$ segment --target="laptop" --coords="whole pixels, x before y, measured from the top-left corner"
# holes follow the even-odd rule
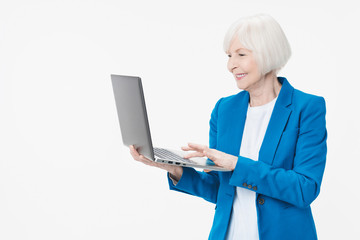
[[[192,167],[210,170],[221,171],[230,171],[215,165],[213,161],[204,157],[200,158],[199,157],[187,159],[183,158],[185,151],[176,151],[159,147],[154,148],[152,143],[146,108],[144,95],[141,78],[134,76],[111,75],[112,84],[114,93],[118,117],[122,136],[123,144],[127,146],[134,145],[138,152],[153,161],[161,163],[181,166],[186,167]]]

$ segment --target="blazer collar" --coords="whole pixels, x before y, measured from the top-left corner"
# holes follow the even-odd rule
[[[266,163],[272,165],[277,147],[283,132],[285,128],[292,111],[289,107],[292,103],[292,98],[294,89],[289,83],[286,78],[282,77],[278,77],[279,82],[283,84],[279,94],[272,113],[260,150],[258,160]]]
[[[292,102],[292,97],[294,89],[284,77],[278,77],[278,81],[282,84],[282,86],[273,110],[263,141],[259,154],[259,160],[267,163],[272,164],[278,143],[292,111],[288,107]],[[232,116],[229,120],[234,122],[228,124],[234,128],[231,135],[232,143],[228,147],[227,152],[234,155],[239,155],[246,118],[249,101],[249,92],[240,92],[236,97],[238,98],[236,106],[233,106]]]
[[[287,80],[286,78],[282,77],[278,77],[278,80],[282,85],[276,104],[285,107],[291,105],[292,101],[292,97],[294,89]]]

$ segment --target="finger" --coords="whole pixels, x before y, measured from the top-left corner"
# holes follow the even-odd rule
[[[187,146],[184,146],[180,148],[183,150],[186,151],[198,151],[199,149]]]
[[[140,162],[141,162],[147,165],[154,166],[154,164],[155,162],[149,159],[142,155],[139,155],[139,158],[138,158]]]
[[[139,155],[139,154],[135,148],[134,145],[130,145],[129,147],[130,151],[130,153],[133,153],[135,155]]]
[[[190,153],[184,156],[184,158],[200,157],[204,157],[204,154],[200,152],[192,152],[194,153]]]
[[[188,143],[189,148],[191,148],[193,150],[201,152],[208,148],[206,145],[204,145],[193,143]]]
[[[204,169],[204,172],[208,173],[212,171],[208,169]]]
[[[209,148],[205,150],[204,149],[203,153],[205,156],[214,161],[218,160],[217,159],[216,156],[216,150],[212,149],[209,149]]]
[[[130,150],[130,153],[133,159],[138,160],[139,156],[140,155],[138,155],[134,152]]]
[[[136,148],[132,145],[129,146],[130,150],[130,153],[134,160],[142,162],[146,164],[150,163],[149,162],[149,161],[153,162],[145,157],[146,156],[140,155],[140,153],[135,149]]]
[[[187,146],[183,146],[180,148],[184,151],[189,151],[193,150],[193,149]]]
[[[144,161],[149,162],[154,162],[143,155],[139,155],[139,158]]]
[[[136,151],[134,147],[131,148],[130,146],[130,153],[131,155],[135,160],[139,161],[140,154]]]
[[[184,151],[192,151],[203,152],[204,149],[207,148],[206,146],[198,144],[189,143],[191,146],[192,147],[188,146],[184,146],[180,148]]]

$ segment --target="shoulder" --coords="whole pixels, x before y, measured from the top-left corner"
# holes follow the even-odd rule
[[[232,95],[220,98],[217,102],[216,104],[216,108],[220,106],[221,106],[221,108],[231,107],[235,105],[236,105],[240,104],[238,103],[244,101],[248,101],[249,97],[249,96],[248,92],[244,91],[240,91],[239,93]]]
[[[248,92],[244,91],[239,92],[239,93],[225,97],[220,98],[217,102],[211,114],[212,118],[217,118],[218,115],[224,116],[228,116],[234,114],[238,111],[240,111],[246,108],[249,100],[249,96]]]
[[[308,132],[312,129],[317,129],[322,131],[325,130],[326,126],[325,120],[326,110],[325,100],[322,96],[318,96],[313,94],[306,93],[300,90],[294,89],[292,99],[292,103],[289,107],[292,109],[291,119],[295,119],[295,122],[298,122],[298,127],[300,127],[300,133],[304,133]]]
[[[306,93],[297,89],[294,89],[293,95],[292,102],[293,107],[299,110],[310,110],[317,111],[320,109],[325,109],[325,101],[324,97],[315,95],[313,94]]]
[[[240,91],[239,93],[232,95],[224,97],[219,100],[221,100],[225,103],[230,103],[230,104],[238,101],[245,98],[248,98],[248,92],[246,91]]]

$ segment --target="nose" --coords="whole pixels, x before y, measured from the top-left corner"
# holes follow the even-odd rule
[[[229,57],[227,66],[229,71],[232,72],[233,72],[233,71],[237,66],[236,67],[236,63],[233,58],[234,57]]]

